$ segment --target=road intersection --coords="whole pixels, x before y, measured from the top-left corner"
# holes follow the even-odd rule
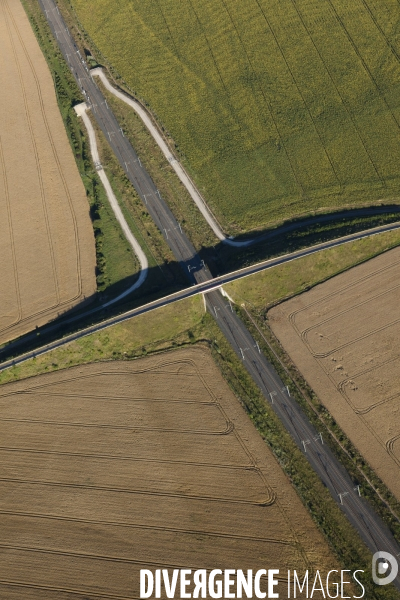
[[[379,550],[387,551],[396,556],[400,551],[398,544],[386,526],[359,494],[359,490],[295,401],[271,365],[260,351],[257,343],[218,289],[229,281],[321,250],[384,231],[400,228],[400,223],[388,225],[322,244],[243,269],[239,272],[214,278],[162,198],[154,183],[143,167],[134,149],[126,138],[100,90],[94,81],[84,59],[80,54],[53,0],[39,0],[62,52],[93,112],[94,117],[107,138],[122,167],[172,251],[176,259],[185,271],[192,287],[171,296],[134,310],[52,343],[44,348],[1,364],[0,371],[21,362],[33,355],[41,354],[68,342],[139,314],[198,293],[205,294],[206,305],[237,355],[276,413],[324,484],[372,552]],[[400,576],[396,576],[395,584],[400,590]]]

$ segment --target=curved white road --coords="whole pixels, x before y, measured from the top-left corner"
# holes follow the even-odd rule
[[[119,223],[128,242],[138,258],[141,269],[139,276],[136,282],[122,293],[105,304],[100,307],[105,308],[119,301],[140,287],[146,279],[148,274],[148,260],[139,243],[132,233],[119,205],[106,174],[101,164],[97,144],[94,128],[86,112],[88,107],[86,103],[81,103],[75,107],[76,114],[81,117],[84,123],[88,133],[92,158],[97,171],[105,190],[112,209],[116,218]]]
[[[253,240],[240,241],[235,241],[225,236],[200,193],[179,161],[172,154],[170,149],[157,128],[144,108],[137,102],[132,99],[127,95],[112,86],[101,67],[90,70],[91,76],[98,76],[107,90],[115,96],[129,105],[138,115],[145,125],[184,186],[207,222],[218,239],[229,245],[237,247],[244,247],[253,243]]]

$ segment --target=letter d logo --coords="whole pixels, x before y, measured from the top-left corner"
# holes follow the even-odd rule
[[[372,564],[372,575],[374,583],[378,585],[386,585],[394,581],[397,576],[398,572],[398,564],[396,558],[391,555],[389,552],[379,551],[373,555]]]

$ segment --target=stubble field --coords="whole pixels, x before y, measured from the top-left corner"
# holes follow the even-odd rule
[[[399,298],[400,249],[397,248],[339,275],[309,291],[271,309],[268,314],[270,326],[302,374],[346,434],[392,492],[400,499],[400,374],[399,342],[400,334]]]
[[[1,492],[0,590],[2,599],[45,600],[52,598],[117,598],[121,600],[138,597],[139,568],[252,568],[304,569],[333,568],[335,561],[286,477],[219,373],[209,354],[202,349],[176,351],[135,361],[105,362],[76,367],[4,385],[0,388]]]
[[[95,257],[94,238],[85,191],[78,172],[58,108],[52,78],[25,13],[19,0],[0,0],[1,86],[0,111],[0,344],[46,322],[72,307],[95,292]]]
[[[259,229],[295,216],[384,200],[399,201],[400,54],[399,5],[396,0],[215,0],[185,0],[178,3],[173,0],[122,0],[117,3],[111,0],[59,0],[69,14],[72,5],[82,25],[94,43],[93,50],[101,62],[107,61],[119,76],[117,83],[125,82],[134,93],[146,102],[174,141],[184,163],[217,216],[230,232]]]

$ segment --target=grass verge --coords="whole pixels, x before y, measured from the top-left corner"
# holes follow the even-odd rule
[[[41,374],[47,372],[100,360],[116,360],[136,358],[153,352],[171,348],[190,342],[195,339],[194,331],[199,327],[204,311],[204,305],[201,297],[197,296],[166,306],[104,330],[79,339],[66,345],[0,373],[0,384]]]
[[[261,315],[263,315],[274,305],[288,298],[301,293],[322,282],[340,273],[400,244],[400,230],[390,231],[352,242],[299,259],[229,283],[224,288],[237,304],[244,302]]]
[[[133,109],[107,91],[100,81],[98,81],[100,87],[123,130],[138,154],[147,172],[149,173],[167,204],[182,227],[187,233],[193,244],[198,251],[204,246],[208,247],[214,245],[217,240],[192,199],[140,118]]]
[[[268,326],[267,312],[271,307],[320,283],[344,271],[400,244],[400,232],[393,231],[360,240],[279,266],[228,284],[223,287],[235,302],[246,306],[245,310],[240,309],[240,315],[285,384],[290,386],[292,393],[309,418],[324,436],[333,451],[351,475],[355,483],[361,485],[362,493],[387,524],[396,538],[400,541],[400,504],[353,445],[306,382]]]
[[[93,334],[6,371],[0,374],[0,384],[89,362],[107,360],[129,360],[157,352],[161,352],[189,344],[199,343],[207,346],[224,376],[262,437],[272,450],[277,460],[296,490],[318,527],[323,533],[344,569],[365,569],[363,581],[367,591],[366,598],[380,600],[399,600],[399,595],[392,587],[382,588],[373,585],[370,576],[370,554],[315,473],[243,367],[211,316],[205,312],[202,297],[195,297],[158,309],[150,314],[142,315],[98,333]]]
[[[98,291],[103,291],[119,282],[135,275],[138,271],[138,262],[131,248],[127,242],[109,204],[103,187],[93,167],[90,156],[89,143],[82,129],[82,125],[75,112],[73,107],[83,101],[80,91],[53,37],[47,22],[36,0],[21,0],[25,9],[37,39],[48,65],[53,78],[59,108],[73,152],[86,192],[90,208],[90,213],[95,234],[97,267],[96,271]]]
[[[149,265],[149,274],[145,284],[131,297],[144,296],[157,291],[171,285],[183,285],[187,283],[183,275],[181,267],[175,261],[172,252],[142,202],[117,160],[102,131],[89,111],[88,114],[96,133],[98,149],[101,162],[113,189],[125,218],[133,234],[136,238],[147,256]]]

